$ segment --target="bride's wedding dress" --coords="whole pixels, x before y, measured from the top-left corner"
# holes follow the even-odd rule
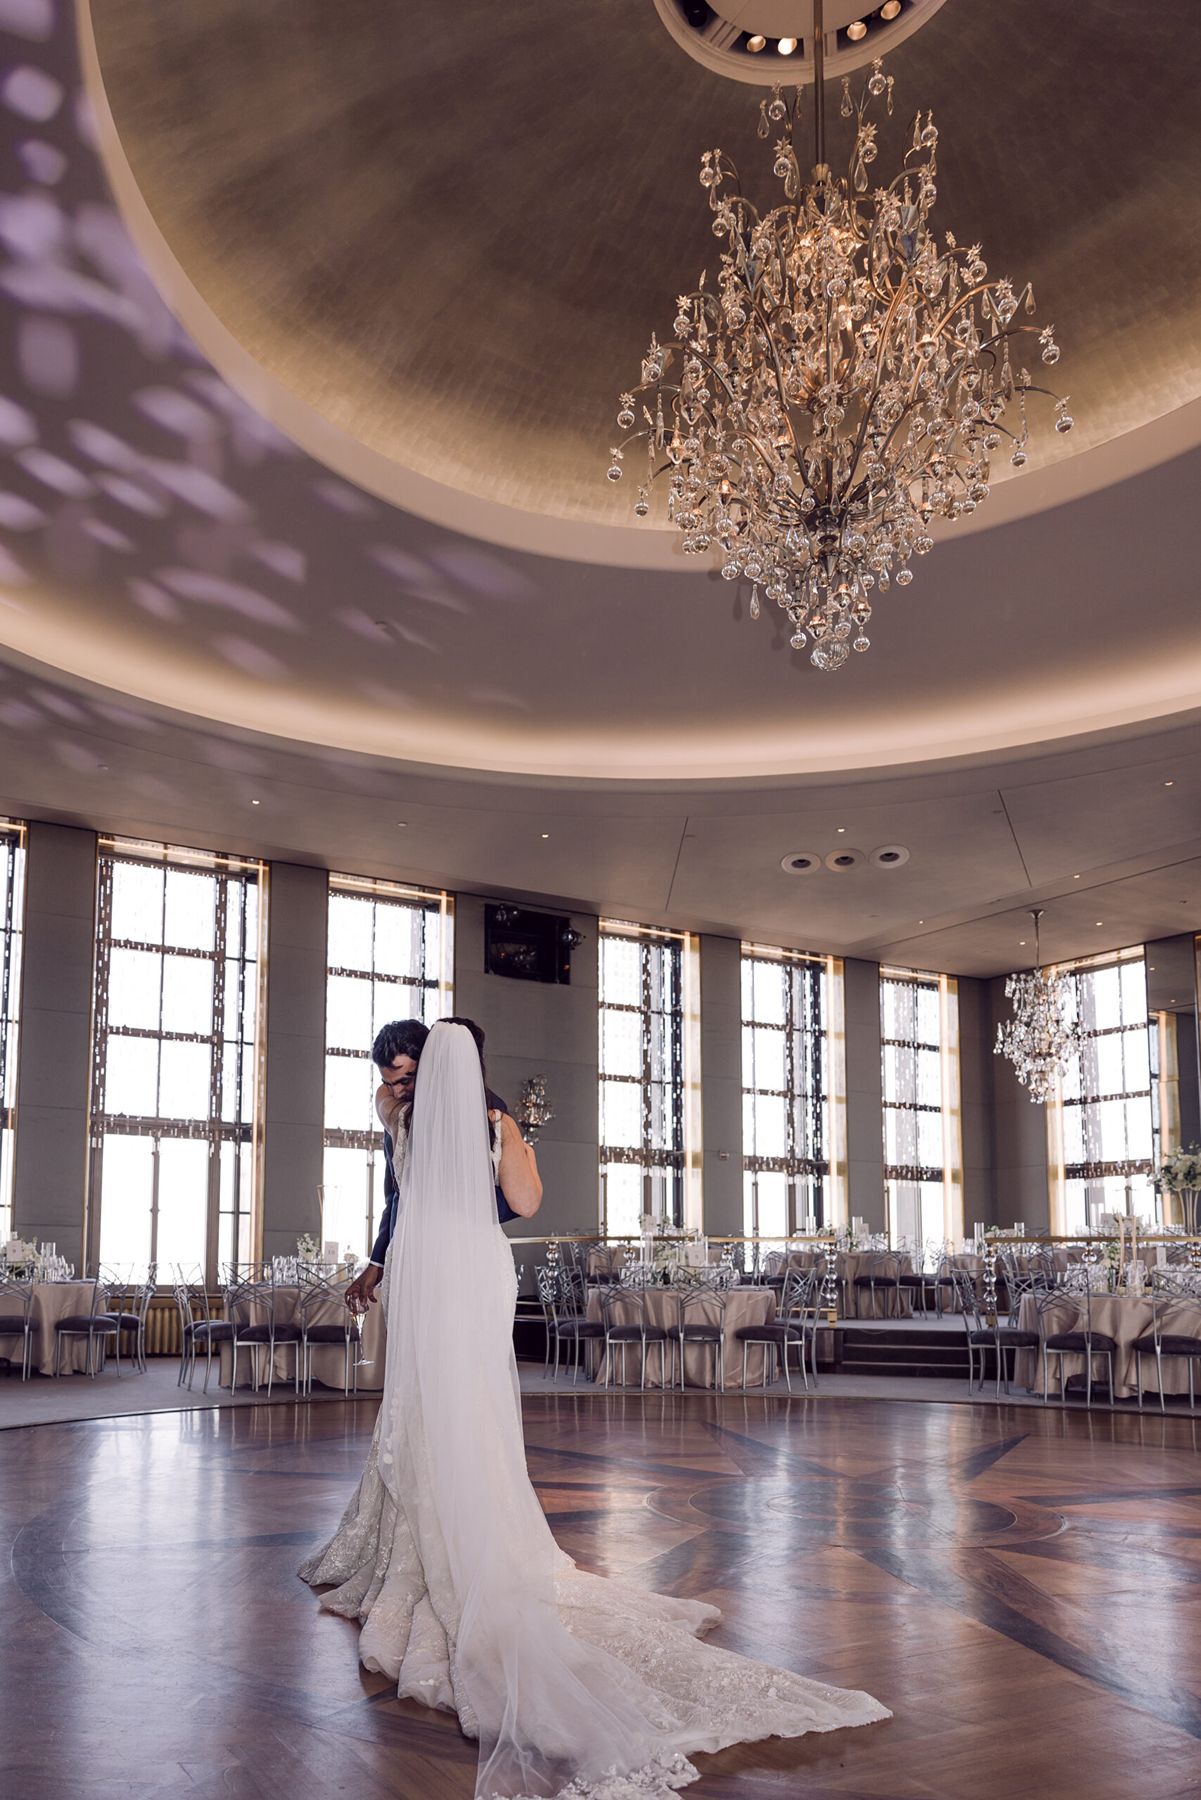
[[[457,1713],[463,1732],[481,1741],[477,1800],[663,1800],[699,1776],[688,1757],[740,1742],[862,1725],[891,1715],[871,1696],[806,1679],[699,1641],[721,1616],[712,1605],[663,1596],[581,1571],[555,1543],[526,1471],[512,1330],[517,1285],[511,1251],[495,1217],[496,1143],[489,1161],[482,1080],[474,1044],[464,1027],[439,1023],[432,1031],[419,1065],[412,1134],[399,1174],[400,1208],[385,1277],[389,1331],[384,1394],[366,1471],[336,1534],[299,1571],[313,1585],[335,1584],[321,1605],[362,1622],[360,1659],[396,1682],[398,1695]]]

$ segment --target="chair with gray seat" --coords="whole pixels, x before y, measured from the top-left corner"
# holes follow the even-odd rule
[[[203,1351],[205,1358],[205,1374],[203,1391],[207,1393],[213,1362],[214,1348],[233,1339],[233,1326],[215,1311],[204,1280],[190,1281],[180,1278],[172,1287],[179,1320],[182,1359],[176,1385],[186,1385],[191,1390],[197,1356]]]
[[[747,1351],[750,1346],[762,1346],[764,1351],[762,1386],[766,1388],[768,1371],[773,1362],[773,1350],[788,1389],[791,1393],[789,1358],[791,1350],[799,1350],[799,1369],[804,1387],[808,1390],[810,1366],[816,1388],[816,1335],[818,1324],[819,1271],[810,1271],[790,1270],[786,1277],[779,1307],[775,1319],[739,1328],[733,1336],[742,1345],[741,1388],[746,1391]]]
[[[252,1384],[257,1389],[261,1384],[259,1357],[264,1349],[267,1353],[267,1398],[271,1398],[276,1350],[290,1347],[294,1354],[294,1389],[299,1396],[302,1376],[302,1331],[299,1322],[280,1318],[278,1290],[269,1278],[247,1278],[232,1272],[224,1292],[225,1316],[233,1329],[228,1340],[231,1351],[231,1392],[236,1391],[239,1350],[246,1349],[251,1358]]]
[[[5,1277],[0,1280],[0,1340],[20,1339],[21,1343],[20,1365],[22,1381],[29,1380],[32,1368],[32,1346],[33,1336],[32,1313],[33,1287],[32,1279],[20,1279],[13,1277]]]
[[[1058,1358],[1060,1404],[1067,1404],[1065,1360],[1067,1355],[1083,1356],[1085,1363],[1085,1405],[1091,1405],[1094,1380],[1094,1363],[1099,1359],[1105,1363],[1109,1396],[1113,1397],[1117,1344],[1114,1338],[1095,1329],[1093,1323],[1094,1306],[1097,1298],[1089,1288],[1070,1293],[1063,1289],[1046,1290],[1036,1296],[1039,1321],[1039,1337],[1043,1358],[1043,1403],[1049,1402],[1048,1385],[1050,1358]],[[1046,1330],[1048,1316],[1066,1303],[1074,1305],[1076,1313],[1075,1322],[1066,1330]]]
[[[544,1373],[550,1373],[552,1349],[554,1358],[553,1378],[557,1380],[561,1351],[574,1348],[573,1386],[577,1384],[581,1363],[585,1356],[588,1344],[604,1340],[604,1326],[598,1321],[586,1319],[582,1297],[577,1298],[571,1273],[543,1264],[536,1268],[536,1283],[546,1329],[546,1354],[544,1360]]]
[[[1143,1369],[1145,1358],[1154,1357],[1161,1411],[1166,1411],[1163,1357],[1177,1357],[1186,1361],[1188,1372],[1188,1404],[1190,1412],[1196,1410],[1196,1365],[1201,1359],[1201,1338],[1193,1331],[1180,1328],[1183,1323],[1178,1316],[1181,1305],[1192,1301],[1195,1315],[1196,1296],[1182,1269],[1170,1268],[1152,1269],[1150,1294],[1152,1309],[1152,1329],[1136,1340],[1133,1346],[1135,1362],[1137,1401],[1140,1411],[1144,1405]]]
[[[307,1396],[312,1392],[312,1355],[314,1347],[341,1349],[343,1354],[343,1398],[358,1397],[358,1354],[362,1341],[361,1321],[346,1306],[347,1281],[333,1281],[313,1270],[302,1270],[300,1277],[300,1289],[297,1310],[300,1332],[301,1391]]]
[[[87,1339],[87,1374],[94,1380],[97,1372],[97,1353],[103,1354],[115,1341],[119,1329],[117,1315],[108,1311],[110,1284],[98,1275],[90,1281],[90,1298],[87,1311],[62,1317],[55,1324],[54,1374],[57,1378],[62,1373],[61,1358],[64,1343],[72,1339]]]
[[[1019,1350],[1039,1350],[1039,1332],[999,1322],[989,1325],[981,1310],[975,1283],[969,1271],[960,1270],[956,1272],[956,1304],[963,1317],[968,1351],[969,1375],[969,1391],[983,1391],[986,1375],[987,1351],[992,1349],[995,1359],[995,1397],[999,1399],[1003,1379],[1006,1395],[1010,1392],[1011,1376],[1006,1353],[1016,1354]]]
[[[725,1388],[724,1318],[727,1301],[727,1292],[708,1282],[702,1282],[693,1288],[682,1292],[678,1302],[678,1323],[679,1386],[682,1391],[685,1385],[685,1351],[690,1344],[704,1352],[713,1351],[714,1391],[721,1391]]]
[[[887,1296],[890,1292],[896,1296],[896,1315],[900,1316],[900,1268],[901,1258],[894,1253],[879,1254],[870,1270],[854,1276],[852,1286],[856,1292],[868,1294],[871,1302],[871,1317],[878,1317],[875,1303],[877,1290],[883,1291],[886,1297],[884,1317],[889,1316]]]
[[[621,1356],[621,1386],[626,1387],[627,1355],[631,1347],[638,1346],[640,1361],[640,1387],[645,1390],[649,1352],[652,1347],[658,1347],[660,1360],[660,1381],[663,1388],[671,1385],[669,1362],[674,1366],[674,1350],[678,1340],[675,1331],[654,1323],[649,1316],[647,1290],[619,1285],[601,1289],[600,1300],[604,1321],[607,1385],[612,1388],[617,1351]]]

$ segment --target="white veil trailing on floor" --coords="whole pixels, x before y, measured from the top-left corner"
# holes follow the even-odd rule
[[[675,1721],[656,1704],[655,1693],[618,1656],[566,1629],[555,1582],[574,1567],[555,1543],[527,1474],[512,1331],[516,1285],[511,1250],[498,1225],[482,1071],[473,1038],[464,1027],[443,1022],[433,1026],[420,1061],[390,1269],[388,1352],[380,1431],[380,1474],[413,1531],[434,1613],[447,1636],[453,1701],[465,1728],[480,1736],[478,1800],[591,1796],[596,1800],[662,1796],[696,1777],[672,1738]]]

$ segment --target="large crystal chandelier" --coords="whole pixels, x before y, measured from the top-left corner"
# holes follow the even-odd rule
[[[1042,909],[1031,910],[1035,931],[1036,959],[1033,971],[1008,976],[1005,988],[1006,998],[1014,1001],[1013,1019],[998,1028],[995,1053],[1008,1056],[1020,1081],[1028,1087],[1032,1102],[1044,1104],[1065,1072],[1070,1058],[1079,1050],[1082,1041],[1079,1023],[1072,1016],[1069,978],[1040,968],[1039,922]]]
[[[750,584],[750,615],[759,616],[761,594],[781,607],[792,622],[791,643],[823,670],[839,669],[851,648],[865,651],[874,595],[912,582],[911,559],[931,550],[930,521],[972,513],[989,495],[991,458],[1003,443],[1015,468],[1027,461],[1027,395],[1040,392],[1018,353],[1027,335],[1044,365],[1060,357],[1053,333],[1017,318],[1034,312],[1032,289],[990,277],[978,243],[964,248],[946,231],[941,249],[928,220],[936,197],[936,127],[918,113],[901,170],[888,185],[869,190],[878,129],[866,114],[882,98],[891,114],[893,79],[876,60],[856,102],[844,79],[841,113],[857,122],[847,176],[837,179],[826,164],[822,0],[816,0],[813,39],[815,76],[815,165],[805,186],[794,144],[802,90],[787,96],[777,87],[760,108],[759,137],[776,133],[774,173],[783,184],[784,202],[762,215],[743,195],[736,166],[720,148],[704,153],[700,174],[721,249],[716,277],[679,296],[672,347],[652,336],[636,387],[620,396],[617,424],[628,436],[612,449],[607,478],[619,482],[629,446],[645,439],[648,460],[633,511],[647,517],[652,486],[665,479],[668,512],[689,555],[715,551],[724,579]],[[1055,430],[1072,429],[1066,399],[1056,399]]]

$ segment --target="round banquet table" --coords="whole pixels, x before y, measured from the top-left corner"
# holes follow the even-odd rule
[[[94,1285],[90,1280],[35,1281],[32,1290],[31,1323],[33,1328],[32,1367],[44,1375],[51,1376],[55,1373],[56,1321],[71,1315],[87,1314],[91,1307]],[[61,1359],[61,1372],[87,1372],[87,1336],[66,1338]],[[95,1366],[98,1371],[104,1364],[104,1339],[97,1337],[95,1345]]]
[[[840,1316],[849,1319],[911,1318],[914,1311],[911,1291],[893,1285],[881,1286],[874,1291],[854,1286],[856,1276],[881,1275],[884,1270],[895,1267],[902,1273],[912,1273],[912,1257],[880,1251],[837,1252],[835,1265],[840,1285],[839,1294]],[[789,1266],[807,1271],[823,1259],[820,1252],[803,1251],[789,1253]]]
[[[377,1300],[362,1319],[362,1346],[351,1344],[351,1389],[354,1385],[355,1362],[363,1358],[357,1370],[359,1391],[376,1392],[384,1386],[386,1339],[382,1305]],[[330,1388],[343,1389],[345,1376],[345,1355],[342,1343],[313,1345],[311,1354],[312,1378]],[[266,1387],[267,1364],[263,1346],[255,1350],[248,1346],[238,1349],[238,1387]],[[299,1286],[276,1287],[276,1325],[298,1323]],[[277,1345],[273,1361],[273,1382],[293,1383],[298,1347],[290,1343]],[[310,1324],[341,1324],[347,1315],[343,1303],[332,1298],[323,1300],[311,1315]],[[220,1385],[230,1386],[233,1352],[228,1342],[220,1346]],[[266,1322],[266,1308],[250,1306],[251,1320]],[[256,1362],[259,1379],[255,1381]]]
[[[1133,1398],[1137,1391],[1134,1342],[1152,1331],[1152,1307],[1150,1299],[1117,1294],[1090,1295],[1092,1332],[1113,1337],[1118,1345],[1114,1360],[1114,1398]],[[1023,1296],[1019,1311],[1020,1328],[1031,1331],[1042,1330],[1046,1336],[1083,1328],[1084,1296],[1063,1291],[1039,1319],[1035,1296]],[[1174,1299],[1166,1313],[1165,1331],[1201,1338],[1201,1298]],[[1041,1350],[1018,1351],[1015,1362],[1015,1380],[1029,1389],[1042,1392],[1044,1355]],[[1163,1385],[1165,1394],[1188,1394],[1188,1365],[1184,1358],[1165,1356],[1163,1360]],[[1154,1356],[1142,1357],[1143,1391],[1158,1392],[1158,1374]],[[1084,1355],[1064,1354],[1064,1381],[1085,1373]],[[1048,1390],[1057,1393],[1060,1358],[1054,1355],[1049,1369]],[[1104,1363],[1098,1358],[1094,1360],[1094,1380],[1103,1376]]]
[[[721,1315],[726,1389],[740,1386],[743,1347],[734,1334],[743,1327],[772,1322],[776,1312],[776,1295],[767,1287],[737,1287],[722,1291],[726,1304]],[[690,1290],[654,1286],[635,1290],[646,1298],[646,1324],[661,1327],[675,1334],[678,1327],[680,1298]],[[704,1344],[688,1344],[684,1356],[684,1385],[712,1388],[715,1378],[713,1348]],[[641,1347],[636,1343],[617,1353],[615,1384],[621,1380],[624,1355],[626,1385],[642,1385]],[[747,1347],[747,1386],[759,1385],[764,1378],[764,1354],[776,1355],[753,1344]],[[659,1347],[648,1348],[647,1388],[664,1387]],[[689,1323],[718,1322],[720,1310],[717,1303],[689,1308]],[[588,1290],[587,1319],[603,1324],[600,1289]],[[678,1379],[678,1343],[675,1351],[668,1350],[664,1357],[667,1375]],[[602,1355],[596,1373],[597,1384],[606,1383],[609,1377],[607,1356]],[[631,1308],[627,1317],[619,1311],[615,1316],[616,1323],[638,1322],[639,1314]]]

